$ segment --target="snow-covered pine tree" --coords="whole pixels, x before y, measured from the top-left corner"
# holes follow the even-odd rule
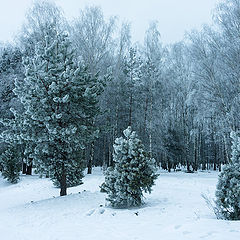
[[[9,145],[7,149],[0,155],[0,163],[2,167],[2,176],[7,179],[10,183],[16,183],[18,182],[21,168],[21,159],[19,155],[19,151],[18,151],[16,146],[14,145]]]
[[[216,192],[216,203],[217,211],[221,218],[231,220],[240,220],[240,132],[231,132],[232,144],[232,152],[231,163],[225,166],[223,170],[219,176]]]
[[[91,125],[93,115],[99,111],[97,104],[97,96],[100,88],[97,82],[97,78],[90,75],[86,68],[80,66],[74,63],[74,54],[68,36],[62,33],[57,33],[54,39],[47,35],[45,39],[45,46],[40,45],[36,47],[35,56],[32,58],[25,58],[24,63],[26,70],[26,77],[23,83],[16,80],[14,92],[22,102],[24,109],[24,113],[20,115],[15,111],[15,120],[19,120],[18,125],[21,130],[16,138],[29,142],[29,145],[34,146],[32,153],[27,152],[42,173],[45,171],[61,189],[60,194],[62,196],[67,194],[67,187],[73,185],[80,184],[83,176],[82,172],[84,164],[81,157],[85,142],[97,132],[92,130],[93,126]]]
[[[21,107],[19,102],[16,97],[12,91],[14,87],[14,78],[23,78],[23,76],[22,55],[19,48],[11,45],[5,45],[0,53],[0,118],[10,118],[14,117],[10,109],[12,107],[20,109]],[[6,144],[0,139],[0,154],[4,152],[8,148],[8,144]],[[8,127],[1,123],[0,119],[0,135]]]
[[[10,108],[14,106],[16,109],[20,110],[21,108],[20,104],[13,92],[14,84],[14,78],[23,78],[22,54],[19,48],[11,45],[6,45],[3,49],[0,54],[0,169],[4,178],[6,178],[9,182],[14,183],[18,183],[21,167],[21,148],[12,138],[7,140],[4,136],[3,131],[9,130],[12,134],[10,123],[13,116],[12,111],[11,113]],[[8,119],[4,121],[3,117]]]
[[[124,137],[116,138],[114,146],[113,160],[115,165],[107,170],[105,180],[101,187],[101,191],[108,193],[107,199],[113,207],[118,207],[122,208],[129,207],[140,206],[143,202],[143,192],[150,192],[155,180],[157,177],[154,159],[150,158],[144,150],[143,144],[137,137],[136,133],[132,130],[130,126],[127,129],[123,131]]]

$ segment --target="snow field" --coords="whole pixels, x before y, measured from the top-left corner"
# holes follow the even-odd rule
[[[84,179],[84,184],[79,186],[68,189],[68,195],[63,197],[59,197],[59,189],[55,188],[50,180],[36,176],[22,176],[20,183],[13,185],[9,184],[0,177],[0,240],[7,240],[96,240],[153,240],[157,239],[168,240],[193,240],[197,239],[220,240],[238,240],[240,237],[240,221],[229,221],[217,220],[212,212],[207,206],[201,195],[203,193],[213,197],[217,180],[218,173],[214,172],[209,173],[205,172],[190,174],[181,172],[173,173],[161,172],[151,195],[146,195],[145,204],[142,208],[124,209],[114,209],[106,206],[105,198],[105,194],[99,192],[99,187],[105,178],[99,168],[95,168],[93,175],[87,175]]]

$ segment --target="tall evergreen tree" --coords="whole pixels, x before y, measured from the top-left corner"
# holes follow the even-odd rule
[[[84,164],[81,157],[85,144],[93,135],[97,134],[92,125],[92,118],[99,110],[97,106],[97,96],[101,88],[99,86],[97,82],[97,78],[89,74],[86,69],[74,63],[74,55],[68,35],[59,33],[53,40],[50,35],[45,37],[45,45],[40,44],[36,47],[35,56],[32,58],[25,58],[24,63],[26,70],[26,77],[23,83],[16,80],[14,92],[19,97],[24,108],[24,113],[20,115],[15,111],[14,113],[19,129],[18,136],[15,138],[20,138],[28,142],[33,149],[31,153],[28,152],[29,157],[33,159],[37,167],[43,172],[49,173],[54,182],[61,187],[60,195],[66,195],[68,186],[80,184],[83,176],[82,172]]]
[[[24,79],[22,60],[22,54],[19,48],[13,45],[5,44],[0,52],[0,135],[5,130],[10,128],[1,122],[1,118],[8,118],[10,119],[14,116],[10,110],[11,106],[20,111],[21,107],[20,101],[17,98],[12,91],[14,87],[14,78]],[[0,138],[0,154],[4,154],[1,156],[6,156],[6,154],[12,152],[14,147],[9,147],[15,145],[13,142],[4,143],[5,140]],[[7,168],[7,164],[12,164],[9,158],[2,158],[2,167],[3,171]],[[8,160],[5,162],[3,162],[3,159]],[[4,169],[3,167],[4,164]]]

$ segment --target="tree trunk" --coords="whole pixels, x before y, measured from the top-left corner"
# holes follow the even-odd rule
[[[225,134],[223,140],[224,138],[224,145],[225,153],[226,163],[230,163],[230,157],[228,153],[228,146],[226,137]]]
[[[168,165],[167,163],[168,167],[168,172],[171,172],[172,164],[170,160],[168,159],[167,161]]]
[[[206,162],[202,163],[202,170],[206,170],[206,163],[204,163]]]
[[[94,140],[91,144],[90,153],[88,164],[87,169],[88,167],[87,174],[92,174],[92,167],[94,156],[94,147],[95,145]]]
[[[29,159],[29,161],[26,167],[26,175],[32,175],[32,163],[33,159]]]
[[[103,162],[102,163],[103,171],[105,171],[107,167],[106,158],[106,138],[104,134],[103,139]]]
[[[144,130],[143,135],[145,138],[147,131],[147,118],[148,104],[148,96],[147,96],[145,101],[145,105],[144,118],[144,129],[143,132]]]
[[[198,166],[197,153],[197,138],[195,135],[194,140],[194,158],[193,171],[197,171],[198,170]]]
[[[150,115],[149,130],[149,148],[150,158],[152,158],[152,118],[153,102],[152,87],[151,85],[150,105]]]
[[[129,105],[129,122],[128,126],[132,126],[132,111],[133,97],[131,92],[130,96]]]
[[[220,173],[221,171],[221,162],[219,162],[218,169]]]
[[[198,134],[198,157],[197,157],[200,164],[202,161],[202,142],[201,129]]]
[[[108,167],[113,166],[112,155],[111,149],[111,145],[109,142],[108,153],[108,159],[109,157],[108,162],[108,166],[110,166]]]
[[[32,175],[32,163],[29,165],[27,165],[26,174],[27,175]]]
[[[22,173],[25,174],[26,174],[27,169],[27,165],[24,161],[22,164]]]
[[[190,164],[187,160],[187,172],[190,173],[191,172],[190,169]]]
[[[62,174],[60,182],[60,188],[61,188],[60,192],[60,196],[64,196],[67,195],[67,190],[66,175],[64,165],[63,163],[62,166]]]

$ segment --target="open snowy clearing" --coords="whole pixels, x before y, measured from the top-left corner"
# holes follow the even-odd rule
[[[41,179],[36,176],[22,176],[21,180],[18,184],[14,185],[9,184],[0,177],[0,231],[2,240],[76,240],[80,239],[85,240],[149,240],[157,239],[170,240],[202,239],[217,240],[235,240],[240,239],[240,221],[229,221],[217,220],[212,212],[208,208],[201,194],[204,193],[213,197],[217,180],[217,172],[208,173],[204,172],[189,174],[181,172],[173,173],[162,172],[158,179],[151,195],[146,195],[146,205],[141,208],[127,209],[113,209],[109,207],[105,207],[105,194],[99,192],[99,185],[103,182],[104,178],[100,169],[95,169],[93,175],[89,175],[84,178],[84,184],[80,186],[68,189],[68,196],[62,197],[58,197],[59,193],[59,189],[53,187],[52,182],[48,179]]]

